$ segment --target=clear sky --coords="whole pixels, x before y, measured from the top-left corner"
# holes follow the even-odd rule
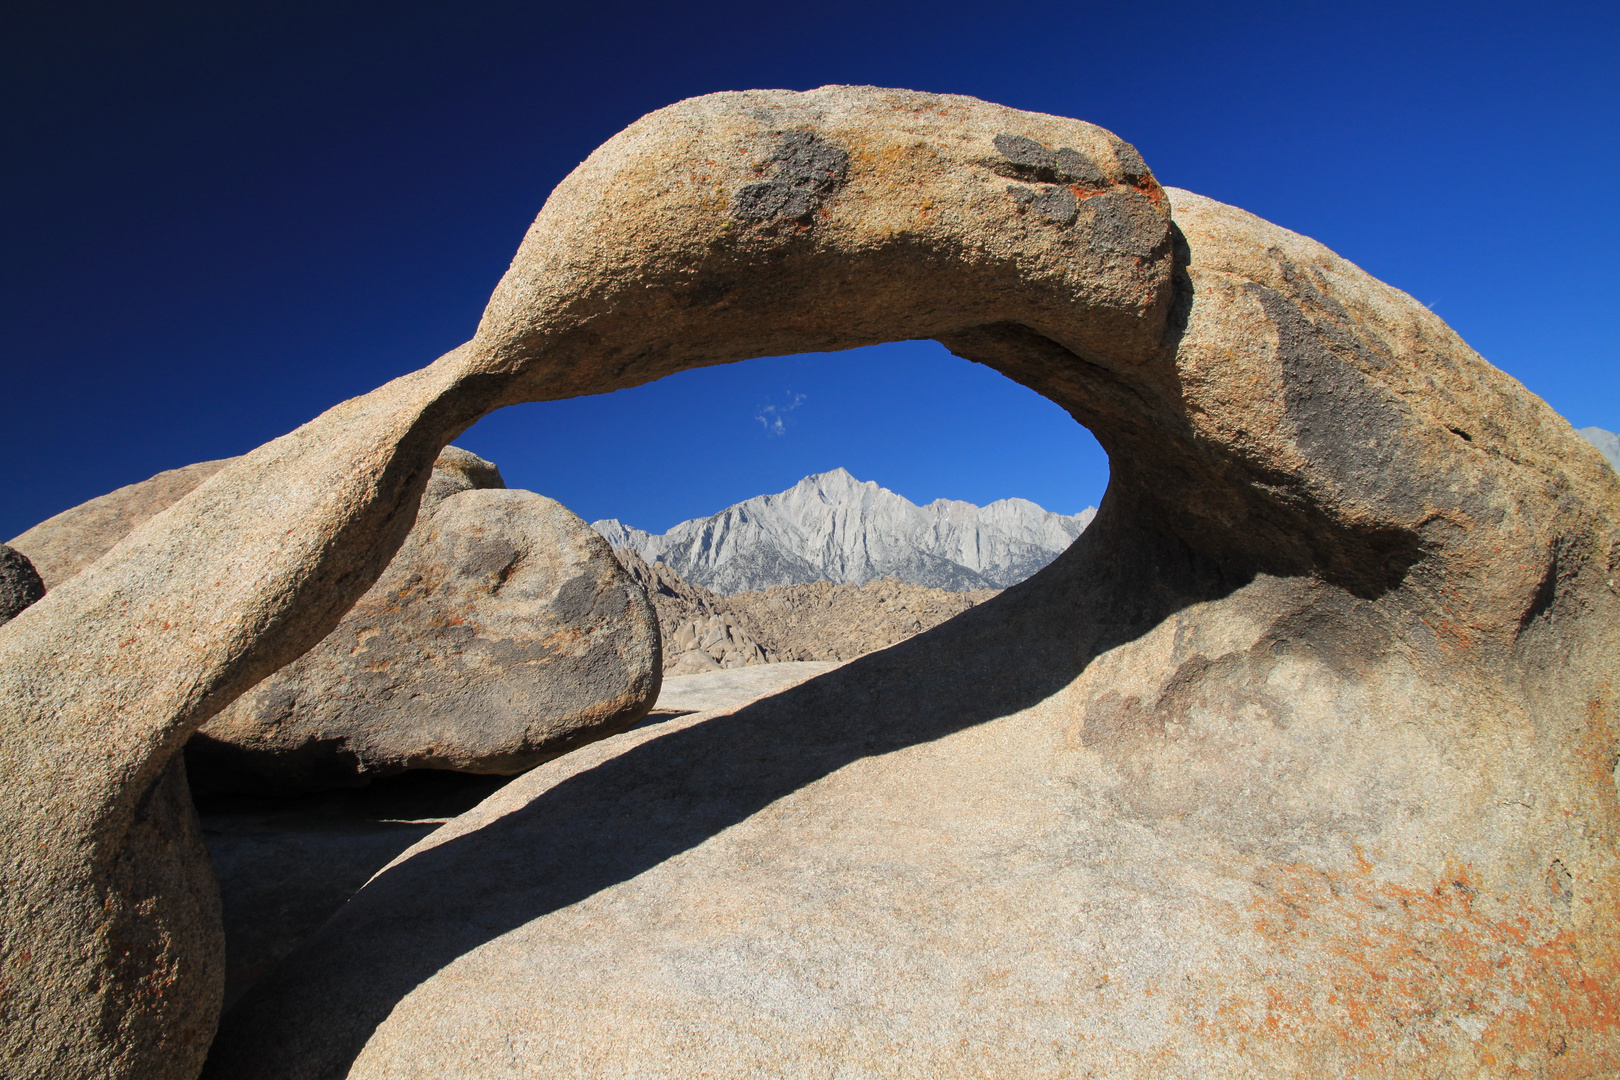
[[[710,90],[862,83],[959,93],[1099,123],[1137,145],[1161,181],[1219,198],[1315,238],[1432,307],[1480,351],[1579,425],[1620,429],[1620,352],[1615,337],[1620,167],[1620,4],[1389,4],[627,4],[262,2],[92,5],[25,0],[0,10],[0,439],[9,468],[0,493],[0,538],[106,490],[188,462],[240,453],[463,342],[546,193],[598,144],[646,111]],[[929,343],[911,343],[831,356],[765,359],[681,376],[615,395],[506,410],[458,441],[500,463],[509,483],[553,495],[588,519],[610,515],[655,530],[840,465],[915,499],[1023,496],[1068,513],[1099,500],[1108,464],[1090,437],[1048,402]]]

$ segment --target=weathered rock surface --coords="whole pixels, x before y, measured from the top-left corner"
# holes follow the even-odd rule
[[[173,758],[190,731],[332,629],[404,541],[439,448],[500,405],[613,390],[704,364],[929,336],[1047,395],[1094,431],[1111,456],[1111,485],[1093,526],[1045,571],[936,629],[728,715],[672,719],[540,767],[382,873],[233,1009],[210,1053],[213,1076],[477,1075],[723,1072],[1282,1077],[1601,1076],[1620,1069],[1615,685],[1620,610],[1620,481],[1560,417],[1466,347],[1435,315],[1312,242],[1226,206],[1159,187],[1133,148],[1096,127],[954,97],[840,87],[706,96],[651,114],[597,150],[547,201],[468,345],[249,454],[143,525],[91,567],[0,628],[0,912],[4,1067],[15,1076],[188,1076],[209,1039],[220,990],[213,888]]]
[[[6,622],[42,597],[46,591],[43,582],[28,558],[8,545],[0,544],[0,624]]]
[[[123,487],[57,514],[29,529],[8,543],[30,558],[47,588],[54,588],[92,564],[138,526],[180,499],[237,458],[201,462],[159,473],[146,480]]]
[[[601,538],[559,503],[531,492],[505,490],[495,466],[452,446],[440,455],[410,535],[386,571],[319,646],[260,683],[203,726],[186,747],[192,787],[200,791],[294,791],[357,785],[379,777],[422,768],[513,775],[585,743],[625,729],[644,716],[657,696],[661,668],[655,615]]]
[[[1620,472],[1620,434],[1595,427],[1579,429],[1578,434],[1597,449],[1617,472]]]
[[[1093,508],[1072,516],[1052,513],[1025,499],[1001,499],[982,508],[964,501],[940,499],[921,507],[871,481],[861,482],[842,468],[807,477],[790,490],[747,500],[709,517],[683,522],[657,536],[608,518],[592,524],[617,549],[634,548],[648,563],[665,562],[691,583],[727,594],[779,585],[828,581],[857,584],[886,579],[954,591],[1003,588],[1029,577],[1068,547],[1096,514]]]

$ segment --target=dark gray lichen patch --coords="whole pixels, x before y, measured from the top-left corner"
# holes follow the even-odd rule
[[[1107,176],[1096,162],[1081,152],[1068,148],[1059,148],[1054,155],[1056,171],[1063,177],[1073,182],[1101,187],[1109,183]]]
[[[1276,331],[1278,355],[1283,371],[1284,406],[1298,451],[1320,478],[1335,486],[1341,496],[1393,520],[1411,520],[1421,512],[1426,485],[1405,466],[1417,458],[1408,442],[1416,423],[1408,406],[1392,393],[1335,355],[1322,328],[1279,292],[1256,282],[1244,287],[1257,298]]]
[[[994,137],[993,142],[997,150],[1013,164],[1033,169],[1054,170],[1056,165],[1054,152],[1036,141],[1025,136],[1001,134]]]
[[[1300,269],[1276,247],[1270,247],[1266,253],[1277,265],[1283,279],[1294,293],[1312,307],[1326,314],[1317,324],[1334,345],[1353,353],[1364,363],[1373,367],[1383,367],[1390,363],[1389,346],[1356,319],[1314,279],[1320,272]]]
[[[43,597],[46,591],[43,582],[31,562],[26,556],[4,544],[0,544],[0,623],[4,623]]]
[[[1041,214],[1048,221],[1061,226],[1072,225],[1078,216],[1079,200],[1068,187],[1054,186],[1043,191],[1030,202],[1030,208]]]
[[[1156,255],[1170,241],[1168,225],[1148,200],[1138,193],[1128,191],[1087,200],[1086,206],[1091,215],[1088,246],[1097,254],[1120,253],[1146,258]]]
[[[780,218],[804,219],[810,216],[819,204],[819,197],[812,191],[795,187],[784,181],[773,181],[746,186],[737,192],[734,202],[734,216],[740,219],[765,220]]]
[[[733,198],[733,217],[746,222],[778,219],[809,220],[825,196],[836,190],[847,180],[849,158],[846,151],[807,131],[784,133],[768,162],[773,171],[771,180],[742,187]]]
[[[1049,222],[1062,226],[1072,225],[1078,216],[1079,200],[1069,188],[1062,186],[1053,186],[1040,189],[1015,186],[1008,186],[1007,191],[1020,206],[1020,212],[1033,209]]]
[[[813,132],[798,131],[785,134],[772,159],[777,169],[777,180],[808,188],[820,194],[828,193],[847,180],[848,154],[844,150],[823,140]]]
[[[994,137],[993,144],[1007,161],[997,171],[1005,175],[1030,182],[1057,184],[1075,183],[1095,187],[1107,187],[1111,181],[1096,162],[1080,151],[1066,147],[1053,150],[1026,136],[1002,134]]]

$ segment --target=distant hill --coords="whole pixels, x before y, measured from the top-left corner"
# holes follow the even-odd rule
[[[1005,499],[980,507],[967,502],[941,499],[921,507],[873,482],[861,482],[842,468],[807,477],[788,491],[752,498],[706,518],[686,521],[658,536],[608,518],[592,524],[615,548],[633,548],[648,564],[663,561],[692,583],[723,594],[819,581],[852,584],[890,578],[913,584],[956,591],[1004,588],[1023,580],[1046,565],[1078,537],[1095,515],[1094,507],[1072,516],[1052,513],[1025,499]]]
[[[1578,430],[1579,435],[1599,450],[1615,469],[1620,473],[1620,435],[1594,426]]]

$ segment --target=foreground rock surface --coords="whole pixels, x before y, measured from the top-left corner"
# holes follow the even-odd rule
[[[664,719],[674,715],[732,709],[762,697],[772,695],[837,668],[839,663],[823,661],[786,661],[777,663],[670,677],[666,678],[650,717]]]
[[[504,790],[491,809],[385,873],[236,1006],[211,1051],[215,1076],[513,1075],[548,1057],[557,1071],[675,1073],[755,1061],[773,1075],[827,1075],[836,1061],[929,1076],[1304,1077],[1605,1076],[1620,1070],[1615,658],[1620,636],[1620,482],[1594,448],[1420,305],[1303,238],[1206,199],[1160,188],[1134,149],[1100,128],[957,97],[838,87],[707,96],[651,114],[595,152],[547,201],[467,345],[235,461],[0,629],[0,972],[0,1059],[11,1076],[190,1077],[213,1033],[222,987],[217,899],[175,756],[192,730],[333,629],[406,539],[438,450],[492,408],[623,388],[704,364],[929,337],[1046,395],[1091,429],[1111,456],[1111,485],[1093,525],[1047,570],[936,629],[735,713],[669,729],[608,759],[560,760]]]
[[[202,832],[221,892],[226,960],[224,1001],[226,1008],[313,934],[378,871],[409,847],[506,784],[506,777],[420,770],[356,789],[327,791],[293,798],[231,795],[206,797],[198,804]],[[645,723],[656,724],[681,715],[736,707],[838,667],[834,663],[788,662],[665,679]]]
[[[421,768],[510,775],[637,722],[657,698],[661,666],[654,613],[601,538],[559,503],[531,492],[506,490],[494,465],[452,446],[438,459],[413,530],[384,574],[319,645],[254,688],[201,728],[186,748],[193,790],[286,792],[363,784],[371,779]]]

